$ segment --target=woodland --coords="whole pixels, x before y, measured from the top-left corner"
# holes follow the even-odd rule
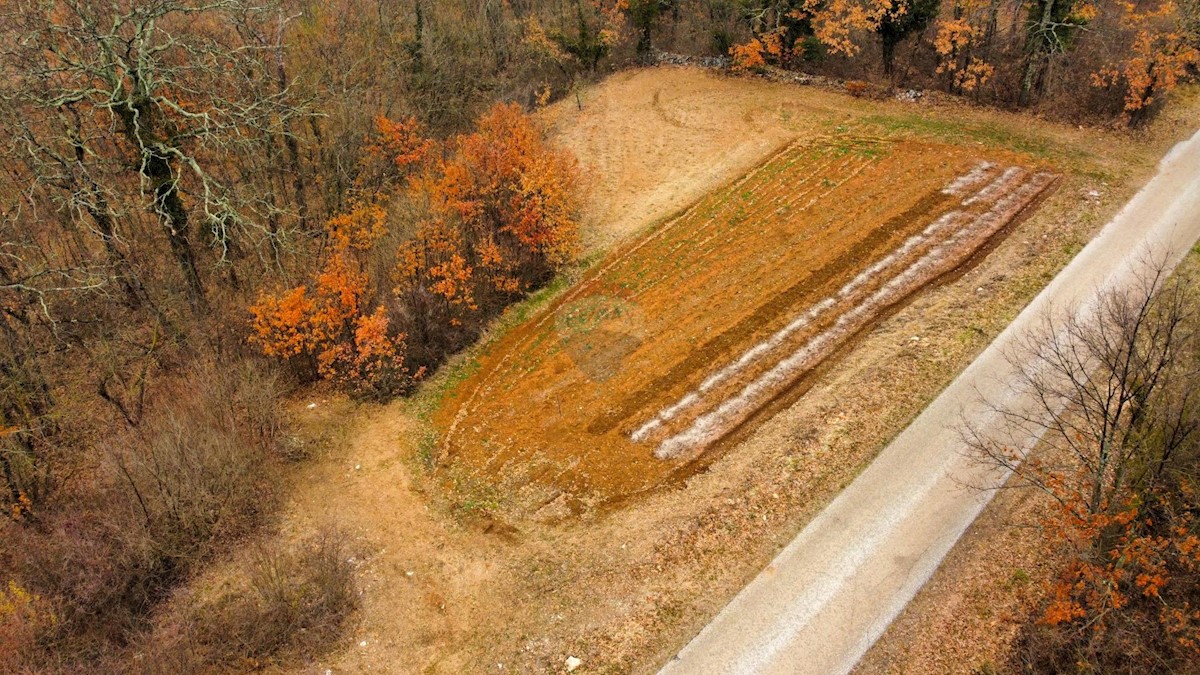
[[[815,75],[855,96],[891,97],[896,91],[938,91],[957,104],[1005,108],[1064,122],[1138,131],[1200,70],[1200,2],[1190,0],[293,0],[0,0],[0,126],[7,141],[0,150],[0,488],[0,671],[19,672],[244,670],[305,662],[333,646],[356,609],[355,583],[341,534],[331,531],[289,550],[262,550],[230,589],[180,603],[172,595],[214,560],[254,540],[287,490],[286,475],[309,456],[289,433],[284,403],[298,392],[322,386],[368,402],[407,396],[454,354],[473,344],[501,312],[580,262],[582,175],[578,160],[546,139],[535,112],[614,71],[700,58],[735,77],[773,77],[793,71]],[[1117,483],[1110,465],[1087,476],[1033,465],[1026,477],[1063,499],[1058,531],[1079,554],[1031,626],[1016,667],[1045,673],[1083,662],[1102,670],[1133,649],[1173,668],[1200,659],[1200,556],[1196,472],[1200,412],[1186,383],[1195,365],[1195,320],[1180,288],[1156,282],[1154,300],[1116,299],[1094,349],[1123,375],[1122,402],[1099,439],[1064,431],[1067,444],[1125,448]]]

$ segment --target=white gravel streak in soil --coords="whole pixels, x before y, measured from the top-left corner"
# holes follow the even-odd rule
[[[997,165],[988,161],[981,161],[969,172],[957,178],[943,189],[941,193],[949,195],[960,196],[986,179],[992,170]]]
[[[635,443],[646,440],[665,423],[673,419],[680,413],[702,401],[704,394],[737,375],[781,346],[796,333],[806,328],[844,300],[848,299],[860,288],[896,264],[915,249],[946,228],[957,224],[966,215],[958,210],[943,215],[919,233],[908,238],[902,245],[862,272],[839,290],[835,297],[823,299],[770,337],[747,350],[736,360],[710,376],[696,389],[688,393],[677,402],[661,410],[656,417],[635,430],[630,437]]]
[[[992,208],[976,217],[970,224],[931,249],[905,270],[837,319],[833,325],[808,341],[787,357],[744,387],[739,393],[723,402],[714,410],[698,417],[688,428],[663,441],[654,452],[659,459],[672,459],[714,442],[746,419],[800,374],[812,368],[885,308],[963,261],[1006,223],[1011,211],[1041,191],[1052,178],[1046,174],[1039,174],[994,204]],[[1022,169],[1015,175],[1010,168],[1001,178],[1009,186],[1013,179],[1003,177],[1024,174]],[[998,184],[994,181],[984,192]]]

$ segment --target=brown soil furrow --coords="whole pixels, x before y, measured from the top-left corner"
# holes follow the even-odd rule
[[[606,263],[588,273],[583,280],[543,312],[526,328],[514,332],[514,336],[519,339],[518,348],[509,350],[502,359],[501,367],[531,341],[537,338],[538,332],[554,314],[555,309],[595,289],[604,277],[644,249],[666,237],[675,229],[684,224],[707,204],[708,199],[701,199],[677,216],[666,221],[645,236],[636,239],[624,247],[619,247]],[[804,141],[793,141],[781,148],[765,162],[759,165],[727,187],[724,191],[736,191],[760,177],[773,161],[807,145]],[[459,406],[446,434],[445,443],[449,443],[461,422],[474,408],[474,402],[482,392],[486,393],[489,387],[476,387],[466,402]]]
[[[654,458],[654,443],[633,443],[628,434],[710,379],[716,370],[777,333],[815,303],[844,292],[829,312],[788,333],[762,357],[723,381],[710,384],[702,401],[678,414],[651,439],[677,436],[798,348],[854,310],[854,300],[871,296],[891,275],[873,266],[901,249],[906,263],[936,243],[905,244],[948,211],[962,211],[964,219],[984,211],[1003,190],[978,195],[995,182],[991,171],[964,178],[980,164],[967,150],[916,142],[856,144],[842,137],[781,147],[767,162],[614,252],[529,321],[496,340],[479,359],[479,370],[457,388],[435,422],[443,431],[441,463],[451,461],[459,475],[508,495],[510,508],[527,511],[565,494],[569,503],[596,504],[643,492],[687,470],[694,452],[666,462]],[[957,180],[976,191],[973,205],[962,207],[963,195],[945,189]]]
[[[835,322],[837,316],[860,302],[889,278],[886,273],[919,257],[953,234],[955,226],[967,217],[959,210],[941,214],[926,229],[927,235],[914,235],[898,249],[846,284],[836,293],[809,307],[787,326],[745,352],[735,361],[702,382],[700,386],[629,435],[634,442],[656,442],[688,425],[697,417],[713,407],[783,358],[780,352],[788,353],[796,349],[796,343],[805,341],[827,329]]]
[[[839,315],[851,310],[873,291],[886,284],[888,277],[874,277],[887,268],[903,269],[902,265],[918,259],[945,239],[953,236],[953,230],[936,226],[945,215],[941,213],[931,226],[937,236],[925,237],[914,236],[902,248],[892,252],[841,289],[836,296],[827,297],[801,314],[804,328],[788,331],[786,337],[778,335],[755,346],[746,354],[753,354],[753,360],[742,355],[740,364],[731,371],[729,366],[706,379],[699,387],[692,389],[675,403],[663,409],[653,418],[630,432],[631,441],[640,442],[656,442],[687,427],[698,417],[709,412],[732,394],[761,376],[763,370],[777,362],[808,340],[828,330]],[[981,208],[1007,196],[1014,186],[1013,179],[1023,176],[1027,172],[1014,166],[963,202],[974,206],[976,226],[982,217]],[[981,184],[993,173],[994,165],[985,162],[941,190],[940,195],[959,197],[968,186]],[[917,213],[907,213],[897,217],[902,220],[917,218]],[[663,382],[655,382],[656,389],[668,386]],[[784,353],[772,361],[771,353]],[[718,383],[725,391],[714,391]]]
[[[831,327],[807,340],[787,357],[722,400],[711,410],[695,418],[687,428],[660,443],[654,454],[661,459],[674,459],[697,453],[734,429],[798,378],[813,368],[887,308],[902,301],[918,289],[965,262],[994,235],[1050,185],[1054,177],[1047,174],[1039,174],[1007,195],[999,198],[992,209],[977,216],[974,222],[928,252],[862,302],[840,316]]]
[[[757,335],[761,335],[763,326],[777,326],[788,313],[793,311],[799,301],[820,289],[833,289],[850,264],[872,257],[900,226],[920,221],[950,203],[952,199],[940,193],[931,193],[905,212],[894,217],[882,227],[876,229],[846,252],[817,269],[801,276],[782,292],[772,296],[752,312],[748,317],[695,350],[669,370],[632,395],[619,409],[598,418],[588,431],[592,433],[605,433],[644,409],[647,402],[659,397],[664,390],[678,388],[678,383],[689,382],[694,386],[695,374],[714,363],[714,356],[730,355],[750,342]],[[637,430],[625,429],[627,434]]]
[[[700,227],[692,231],[692,237],[712,230],[709,236],[699,241],[694,241],[690,238],[679,242],[670,250],[663,252],[664,257],[659,260],[675,259],[688,253],[699,253],[695,255],[681,258],[686,268],[699,266],[705,255],[717,249],[706,246],[724,233],[720,228],[720,220],[712,217]],[[747,223],[753,223],[771,209],[764,208],[740,216],[737,223],[727,223],[734,231]],[[793,206],[814,193],[821,186],[814,182],[810,189],[806,189],[790,197],[786,206]],[[818,176],[821,171],[831,168],[833,161],[818,167],[795,183],[797,185],[805,185]],[[633,297],[639,296],[679,268],[667,268],[658,280],[635,293]],[[852,159],[846,159],[838,166],[832,167],[834,171],[842,171],[853,164]],[[725,204],[736,204],[738,200],[728,199]]]

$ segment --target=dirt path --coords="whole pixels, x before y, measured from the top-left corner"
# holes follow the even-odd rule
[[[984,400],[1007,405],[1021,405],[1007,353],[1049,313],[1090,312],[1088,301],[1100,289],[1127,287],[1148,263],[1166,258],[1172,268],[1200,237],[1200,136],[1178,145],[1162,162],[1159,173],[940,396],[878,456],[874,462],[788,545],[783,552],[663,669],[663,673],[847,673],[933,573],[940,562],[995,492],[964,487],[999,484],[1006,476],[972,460],[956,429],[965,419],[984,428],[993,414]]]

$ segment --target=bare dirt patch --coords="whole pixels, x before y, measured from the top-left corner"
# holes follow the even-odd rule
[[[741,178],[613,253],[539,315],[509,333],[482,356],[480,370],[450,395],[458,402],[441,412],[442,458],[475,482],[492,485],[523,513],[564,503],[573,510],[623,499],[689,473],[705,453],[830,358],[889,309],[967,261],[1050,187],[1052,175],[976,158],[972,149],[946,145],[840,136],[793,143]]]
[[[586,244],[596,252],[699,200],[703,196],[759,164],[768,155],[799,136],[820,133],[831,118],[851,111],[847,99],[814,89],[799,97],[797,88],[761,83],[746,88],[710,72],[689,68],[664,68],[621,72],[610,77],[603,87],[591,88],[544,111],[543,118],[557,142],[572,149],[580,159],[591,187],[585,207]]]

